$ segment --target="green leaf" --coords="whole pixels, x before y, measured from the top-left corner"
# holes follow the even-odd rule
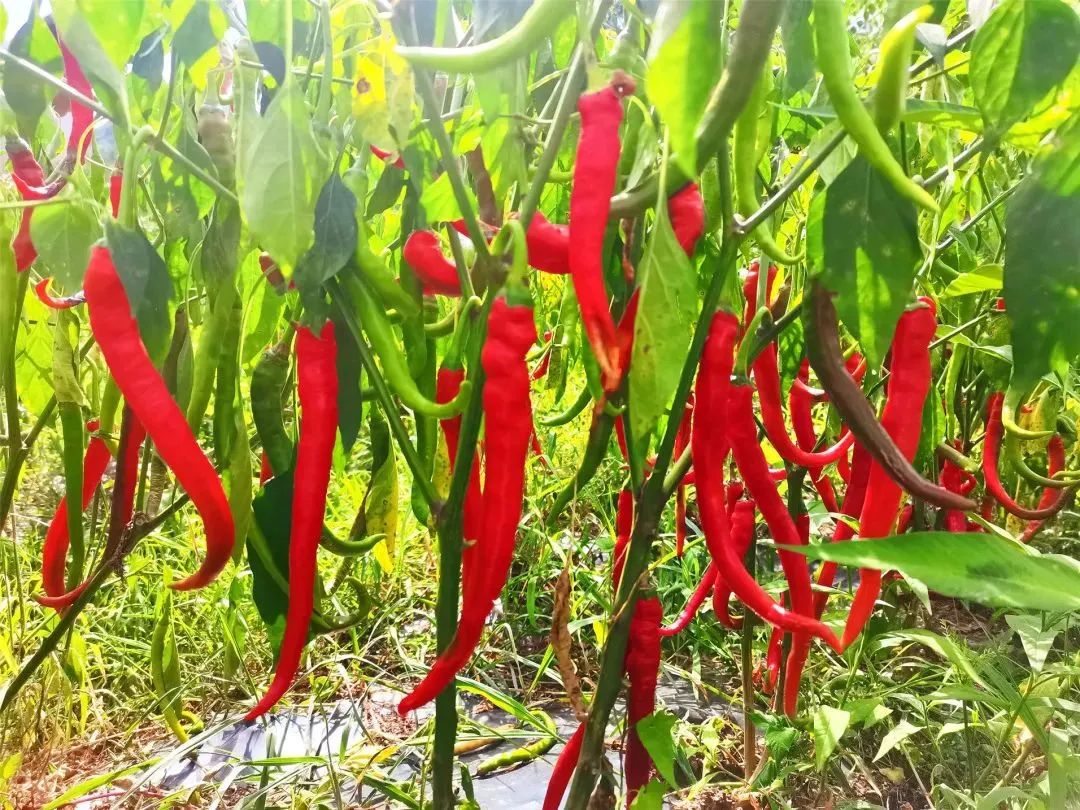
[[[243,153],[237,156],[242,181],[240,201],[245,220],[254,237],[271,255],[287,276],[291,275],[300,258],[312,243],[315,203],[324,163],[311,131],[310,120],[302,91],[290,82],[275,97],[263,117],[253,124],[254,130],[250,144],[245,144]]]
[[[1066,557],[1040,554],[1035,550],[996,536],[978,533],[918,532],[887,538],[808,546],[777,546],[803,554],[812,559],[831,561],[854,567],[899,571],[905,576],[920,580],[930,589],[943,595],[974,601],[990,606],[1052,611],[1080,610],[1080,564]]]
[[[794,93],[803,88],[815,75],[813,32],[810,23],[811,0],[790,0],[781,19],[781,34],[786,62],[786,70],[783,80],[783,97],[788,98]]]
[[[145,8],[144,0],[125,0],[119,3],[114,0],[76,0],[77,9],[115,67],[122,72],[130,59],[135,53],[141,40]]]
[[[47,108],[53,90],[41,80],[10,62],[5,62],[2,79],[2,87],[4,98],[15,114],[20,133],[32,143],[40,117]],[[51,72],[57,72],[62,65],[60,51],[53,36],[39,15],[33,13],[25,24],[19,28],[10,42],[9,49],[12,54],[26,59]]]
[[[641,742],[649,754],[659,773],[673,790],[678,785],[674,769],[675,755],[675,743],[671,732],[677,722],[677,718],[668,711],[657,711],[637,722],[635,729]]]
[[[815,743],[815,766],[818,771],[822,770],[826,762],[836,748],[840,739],[848,727],[851,716],[848,711],[825,705],[821,705],[815,711],[813,717],[813,735]]]
[[[680,167],[690,176],[697,176],[697,143],[696,132],[716,78],[719,74],[721,30],[720,23],[724,5],[707,0],[694,0],[675,31],[650,58],[646,79],[646,91],[650,101],[657,108],[670,133],[672,147]]]
[[[424,187],[419,199],[427,221],[431,223],[451,221],[463,216],[453,192],[448,173],[444,171],[437,179]],[[385,193],[382,192],[383,180],[389,172],[401,172],[389,167],[380,178],[372,197],[372,205],[376,207],[376,197],[390,199],[390,191],[394,185],[394,175],[390,175]],[[476,211],[476,199],[471,189],[467,189],[472,208]],[[396,199],[396,194],[391,201],[391,205]],[[373,216],[377,211],[370,211]]]
[[[101,235],[101,227],[92,209],[81,202],[44,206],[34,210],[30,225],[31,237],[39,256],[38,260],[54,278],[58,287],[69,293],[81,288],[83,276],[89,260],[92,245]]]
[[[812,269],[828,289],[836,293],[836,307],[848,328],[857,336],[871,367],[879,365],[887,352],[898,318],[911,299],[912,281],[921,256],[915,205],[904,198],[861,156],[857,156],[828,187],[812,201],[807,226],[808,259]]]
[[[1080,22],[1074,9],[1061,0],[1003,0],[977,34],[972,44],[970,79],[973,94],[989,129],[1002,133],[1013,123],[1022,118],[1052,89],[1068,76],[1080,52]]]
[[[632,350],[629,398],[633,435],[640,447],[645,448],[646,439],[673,396],[689,346],[698,306],[696,276],[690,261],[676,240],[665,210],[661,206],[639,271],[642,282]]]
[[[903,718],[898,724],[885,735],[873,760],[876,762],[892,750],[904,740],[916,733],[922,730],[922,726],[915,726]]]
[[[1062,630],[1061,626],[1053,625],[1044,628],[1044,618],[1037,615],[1023,615],[1011,614],[1005,616],[1006,622],[1019,636],[1033,671],[1038,672],[1042,671],[1046,658],[1054,644],[1055,640]]]
[[[964,273],[952,280],[941,294],[942,298],[952,297],[998,290],[1002,287],[1003,279],[1003,266],[999,264],[985,264],[970,272]]]
[[[106,239],[116,270],[122,281],[137,320],[143,341],[151,358],[158,360],[163,359],[169,347],[172,325],[169,306],[173,293],[173,283],[166,264],[142,232],[125,228],[111,219],[106,224]]]
[[[259,540],[254,533],[259,532],[271,561],[287,585],[289,573],[289,547],[293,482],[292,470],[268,480],[253,500],[252,505],[255,523],[248,538],[247,556],[252,575],[252,597],[259,615],[265,624],[272,649],[277,650],[281,643],[288,606],[288,598],[255,545]]]
[[[357,248],[358,228],[355,216],[357,200],[335,171],[323,186],[316,203],[314,227],[314,245],[304,256],[295,273],[296,284],[302,291],[315,289],[334,276],[349,260]]]
[[[665,785],[655,780],[651,780],[643,789],[639,790],[631,806],[630,810],[662,810],[664,803],[664,797],[666,792]]]
[[[891,714],[891,710],[883,705],[880,697],[862,698],[849,701],[844,708],[851,713],[850,722],[851,727],[861,725],[865,729],[869,729],[880,722]]]
[[[1040,157],[1033,172],[1006,203],[1006,234],[1004,284],[1007,316],[1011,325],[1014,381],[1028,389],[1049,370],[1064,374],[1080,352],[1080,331],[1075,328],[1080,316],[1080,231],[1075,227],[1080,218],[1080,119],[1075,118],[1059,133],[1052,148]]]

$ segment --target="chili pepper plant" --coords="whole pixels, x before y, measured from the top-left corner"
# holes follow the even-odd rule
[[[263,758],[222,785],[208,775],[194,803],[433,807],[482,806],[483,778],[531,763],[543,807],[1069,807],[1080,803],[1077,514],[1080,341],[1080,17],[1067,1],[535,0],[525,2],[57,0],[4,5],[0,74],[0,335],[2,599],[0,618],[0,778],[12,806],[56,807],[91,799],[138,807],[178,801],[159,774],[237,725],[269,733],[281,716],[315,715],[344,699],[365,722],[334,756]],[[52,762],[92,738],[108,764],[73,772]],[[497,729],[479,719],[478,704],[510,715]]]

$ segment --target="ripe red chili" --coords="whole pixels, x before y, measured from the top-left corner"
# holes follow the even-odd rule
[[[817,443],[817,437],[813,422],[812,409],[813,397],[808,388],[801,388],[793,384],[789,392],[789,409],[799,448],[804,451],[812,452]],[[836,493],[831,480],[824,472],[822,466],[807,466],[807,472],[827,511],[837,513],[839,509]],[[847,447],[836,460],[847,460]],[[801,375],[808,367],[808,362],[804,360]],[[852,434],[848,433],[844,438]]]
[[[596,92],[582,95],[577,103],[581,117],[581,131],[576,155],[570,202],[569,241],[574,246],[569,255],[569,264],[586,335],[602,373],[605,390],[612,391],[618,386],[623,365],[608,302],[608,296],[604,282],[603,251],[611,198],[615,185],[620,153],[619,127],[623,118],[622,96],[634,91],[633,81],[617,70],[611,84]]]
[[[314,589],[317,570],[317,552],[325,515],[326,500],[338,424],[338,394],[337,347],[333,322],[327,320],[318,336],[307,327],[298,328],[296,344],[298,391],[301,412],[300,433],[296,456],[290,527],[289,564],[289,602],[285,628],[273,681],[262,699],[245,716],[246,722],[258,718],[274,706],[290,687],[295,677],[307,639],[314,605]]]
[[[80,292],[73,295],[58,298],[51,295],[48,288],[51,282],[51,277],[46,277],[33,286],[35,295],[43,305],[51,309],[58,310],[70,309],[85,302],[85,298]]]
[[[732,541],[739,555],[739,559],[744,560],[752,540],[755,527],[755,503],[751,500],[740,500],[730,505],[728,509],[730,517],[730,529]],[[716,618],[724,626],[732,630],[739,630],[743,624],[741,618],[733,618],[729,612],[729,603],[732,590],[723,574],[718,570],[712,597],[713,610]]]
[[[45,176],[42,168],[34,156],[32,151],[25,142],[14,136],[7,136],[6,141],[6,150],[11,163],[11,174],[18,177],[28,186],[43,186],[45,182]]]
[[[668,198],[668,211],[670,220],[676,239],[687,255],[693,256],[697,243],[704,231],[705,219],[704,201],[697,183],[690,183]]]
[[[946,457],[943,461],[940,482],[943,487],[966,496],[977,484],[975,477]],[[959,510],[945,510],[943,522],[943,527],[946,531],[962,533],[967,531],[967,516]]]
[[[575,770],[580,754],[585,730],[585,726],[581,723],[560,753],[549,777],[542,810],[559,810],[563,797]]]
[[[498,298],[492,308],[480,361],[484,370],[483,405],[485,420],[485,442],[482,528],[473,552],[477,557],[477,569],[468,581],[468,592],[463,594],[463,608],[455,637],[448,648],[439,655],[428,674],[398,706],[399,713],[404,714],[433,700],[451,681],[468,660],[480,639],[487,618],[506,580],[512,561],[517,526],[521,516],[529,440],[533,429],[527,352],[537,338],[531,306],[512,306],[503,298]]]
[[[731,535],[725,501],[724,466],[731,444],[747,441],[737,431],[729,435],[726,429],[733,426],[732,414],[740,407],[729,407],[732,393],[730,379],[734,363],[734,347],[739,328],[738,320],[730,312],[720,311],[713,317],[698,375],[695,400],[699,418],[695,420],[692,433],[692,450],[695,460],[698,500],[707,546],[732,591],[747,607],[768,622],[793,632],[807,632],[820,637],[838,649],[839,643],[831,630],[810,616],[788,611],[776,604],[747,571]],[[760,466],[744,463],[754,476],[753,484],[744,471],[744,480],[751,494],[763,488],[759,473],[763,472],[765,481],[778,499],[763,458]],[[749,416],[753,424],[752,400],[745,397],[741,407],[750,407]],[[755,424],[752,428],[753,446],[759,454]],[[807,572],[804,592],[810,594],[809,576]]]
[[[417,275],[421,282],[424,295],[461,296],[461,288],[455,264],[443,255],[437,234],[432,231],[413,231],[407,240],[403,249],[403,258]]]
[[[613,551],[613,570],[612,577],[615,591],[619,588],[626,552],[632,532],[634,516],[634,503],[632,494],[629,489],[623,488],[618,497],[616,519],[616,541]]]
[[[72,99],[70,103],[71,123],[67,144],[67,153],[70,158],[76,158],[80,164],[84,159],[92,140],[92,131],[90,131],[94,115],[93,111],[82,102]],[[60,38],[57,36],[63,62],[65,81],[70,87],[89,98],[93,98],[93,90],[78,61]]]
[[[702,605],[709,596],[710,592],[714,591],[718,576],[718,569],[715,561],[710,561],[697,586],[689,598],[686,605],[674,622],[660,628],[660,636],[665,637],[674,636],[686,629]]]
[[[123,284],[117,273],[107,247],[96,247],[83,280],[92,332],[125,400],[150,436],[160,457],[174,473],[202,517],[207,541],[207,554],[199,570],[185,579],[172,584],[173,589],[186,590],[204,586],[214,579],[230,560],[234,543],[234,526],[227,498],[214,468],[200,448],[182,413],[148,355]]]
[[[686,483],[681,480],[676,490],[675,526],[676,544],[676,550],[679,557],[683,556],[687,528],[686,521]],[[691,394],[679,425],[674,448],[674,458],[679,458],[690,443],[693,417],[693,398]]]
[[[1001,392],[994,392],[989,398],[982,467],[986,489],[1009,513],[1026,520],[1041,520],[1054,516],[1059,510],[1058,502],[1065,497],[1065,490],[1056,490],[1057,497],[1046,506],[1042,506],[1040,498],[1040,508],[1032,509],[1023,507],[1006,491],[1001,481],[998,467],[1001,445],[1004,434],[1002,415],[1004,396]]]
[[[810,637],[806,635],[795,635],[792,640],[786,667],[783,698],[783,711],[790,717],[795,717],[797,713],[798,694],[803,672],[810,648]],[[802,544],[809,544],[810,519],[808,513],[802,512],[795,517],[796,527]]]
[[[66,559],[69,545],[68,522],[68,506],[66,498],[62,498],[47,529],[42,552],[42,588],[47,596],[61,596],[65,590],[65,577]],[[102,479],[111,458],[109,447],[101,437],[92,436],[86,450],[83,463],[83,484],[80,511],[85,511]],[[87,424],[87,430],[93,432],[98,430],[99,422],[93,421]]]
[[[921,306],[902,315],[896,328],[892,345],[892,360],[881,424],[898,449],[909,462],[915,457],[921,433],[923,406],[930,387],[932,374],[929,345],[936,331],[936,308],[930,299],[920,298]],[[859,537],[868,539],[888,536],[893,528],[898,512],[903,490],[877,462],[871,464],[865,499],[860,513]],[[861,569],[859,583],[843,635],[843,646],[848,646],[860,633],[868,621],[880,592],[882,572],[874,569]]]
[[[662,607],[656,595],[638,599],[631,619],[630,632],[624,665],[629,681],[627,704],[627,741],[624,759],[624,772],[627,792],[626,807],[630,807],[639,790],[649,782],[653,763],[636,730],[636,723],[653,713],[655,706],[655,695],[661,658],[661,637]]]
[[[1065,449],[1063,441],[1060,436],[1055,435],[1049,441],[1047,448],[1048,476],[1052,477],[1065,468]],[[1053,507],[1060,511],[1069,500],[1066,491],[1045,487],[1038,503],[1038,511]],[[1030,520],[1021,535],[1021,542],[1027,544],[1036,536],[1046,523],[1046,519]]]
[[[396,168],[404,170],[405,166],[403,159],[400,155],[394,160],[392,162],[388,159],[392,156],[392,152],[380,148],[374,145],[370,145],[370,150],[373,155]]]

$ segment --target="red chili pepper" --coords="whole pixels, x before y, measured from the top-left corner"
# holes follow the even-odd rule
[[[550,366],[552,351],[551,341],[553,333],[549,330],[545,332],[541,341],[545,346],[541,360],[531,374],[531,380],[537,381],[543,378],[548,372]]]
[[[941,485],[951,491],[966,495],[978,484],[974,476],[954,463],[947,456],[943,462],[940,478]],[[945,510],[943,526],[946,531],[957,533],[963,533],[967,531],[967,519],[966,514],[958,510]],[[959,441],[953,444],[959,445]]]
[[[138,420],[133,417],[126,442],[121,440],[122,457],[118,461],[117,485],[123,487],[118,496],[114,495],[113,503],[121,505],[121,511],[110,518],[110,534],[114,524],[124,528],[129,524],[134,513],[134,505],[139,476],[141,448],[147,433]],[[46,571],[51,580],[58,572],[59,592],[36,596],[36,601],[43,606],[60,611],[70,607],[84,591],[93,577],[93,573],[71,590],[64,592],[64,572],[69,540],[65,526],[62,548],[58,540],[48,562],[43,558],[43,588],[45,584]],[[84,475],[83,509],[87,500],[85,487],[87,479]],[[50,582],[49,588],[54,587],[55,582]],[[89,446],[86,460],[89,461]],[[109,550],[107,546],[106,557]]]
[[[268,456],[264,449],[261,454],[260,462],[259,485],[261,489],[273,476],[273,472],[270,464]]]
[[[1048,476],[1052,477],[1065,468],[1065,448],[1061,436],[1055,435],[1049,441],[1047,448]],[[1054,507],[1059,510],[1064,506],[1068,499],[1066,491],[1045,487],[1038,503],[1038,509],[1042,510]],[[1021,536],[1021,542],[1026,544],[1030,542],[1046,524],[1046,519],[1029,521]]]
[[[653,763],[636,730],[636,724],[654,712],[656,687],[661,660],[661,637],[662,607],[656,595],[637,600],[631,620],[630,633],[625,659],[625,668],[629,681],[627,704],[627,740],[624,758],[624,772],[627,792],[626,807],[630,808],[639,790],[649,783]]]
[[[812,452],[817,443],[817,437],[814,426],[812,412],[813,398],[804,390],[793,385],[789,392],[789,409],[799,448],[804,451]],[[836,494],[831,480],[825,475],[821,466],[807,466],[807,472],[827,511],[836,514],[839,510]],[[836,460],[847,459],[847,447]],[[836,446],[852,435],[847,433]],[[806,360],[802,366],[807,367]]]
[[[119,171],[111,175],[109,179],[109,197],[112,216],[114,219],[118,217],[121,199],[123,183],[123,175]]]
[[[687,255],[692,256],[698,241],[704,232],[705,222],[704,200],[697,183],[690,183],[668,198],[668,211],[670,220],[676,239]]]
[[[11,165],[11,173],[30,186],[43,186],[45,182],[45,176],[43,170],[28,145],[19,138],[14,136],[8,136],[6,140],[6,149]]]
[[[571,271],[569,249],[569,226],[549,222],[541,212],[535,212],[530,222],[526,234],[529,265],[540,271],[552,274],[567,274]]]
[[[930,387],[932,374],[929,345],[936,331],[936,308],[930,299],[920,298],[921,306],[902,315],[896,328],[892,345],[891,372],[887,382],[886,403],[881,416],[881,424],[906,459],[910,461],[915,457],[921,432],[923,406]],[[859,518],[859,536],[864,539],[885,537],[890,534],[896,520],[903,492],[901,488],[878,463],[872,463],[865,498]],[[869,619],[880,592],[882,572],[874,569],[861,569],[859,583],[843,636],[843,644],[845,648],[859,635]]]
[[[900,512],[896,522],[895,534],[899,535],[907,532],[910,527],[914,517],[914,508],[912,504],[905,504]]]
[[[94,112],[80,101],[70,99],[71,124],[67,144],[67,154],[78,159],[79,164],[83,161],[92,140],[91,126],[93,122]],[[63,62],[65,80],[68,86],[89,98],[93,98],[93,90],[77,60],[61,39],[57,36]]]
[[[714,591],[718,581],[718,569],[715,561],[710,561],[697,586],[688,599],[687,603],[674,622],[660,628],[660,635],[664,637],[674,636],[686,629],[708,597]]]
[[[740,559],[744,559],[752,541],[755,527],[755,503],[751,500],[740,500],[728,506],[731,537]],[[732,618],[729,612],[729,603],[732,590],[723,574],[718,570],[712,597],[713,611],[718,621],[724,626],[732,630],[739,630],[743,624],[741,618]],[[729,497],[733,488],[729,487]]]
[[[582,95],[577,103],[581,117],[581,131],[576,155],[570,202],[569,241],[574,246],[569,255],[569,264],[586,335],[602,373],[604,389],[611,392],[618,386],[623,366],[604,281],[603,256],[604,241],[610,208],[610,199],[615,187],[620,152],[619,127],[623,118],[622,96],[634,91],[633,81],[617,70],[611,84],[596,92]]]
[[[999,455],[1004,432],[1002,420],[1002,411],[1004,395],[1000,392],[994,392],[988,400],[988,410],[982,466],[987,491],[1010,513],[1025,520],[1042,520],[1054,516],[1059,510],[1059,501],[1065,497],[1065,489],[1054,490],[1055,499],[1047,506],[1041,507],[1034,509],[1026,508],[1018,504],[1005,489],[1001,481],[998,466]]]
[[[760,262],[754,261],[750,265],[743,283],[743,291],[745,302],[742,324],[744,330],[751,322],[758,308],[758,284],[760,269]],[[771,296],[777,270],[776,265],[770,265],[767,269],[766,303]]]
[[[483,505],[479,472],[479,455],[474,460],[466,495],[463,513],[463,537],[466,542],[466,554],[471,550],[471,545],[479,538]],[[436,380],[436,402],[441,404],[452,401],[457,397],[465,377],[465,369],[455,369],[444,366],[439,369]],[[445,436],[449,458],[452,465],[457,455],[462,418],[461,414],[439,421]]]
[[[767,463],[757,439],[757,428],[753,410],[753,389],[746,385],[733,385],[729,394],[728,417],[728,434],[734,459],[749,492],[766,522],[775,541],[779,544],[802,544],[802,539],[769,473]],[[780,551],[779,555],[789,587],[792,608],[795,614],[813,621],[811,581],[806,558],[802,555],[787,551]],[[831,644],[837,640],[831,631],[821,625],[818,635]],[[795,632],[796,639],[803,633]]]
[[[207,541],[207,555],[198,571],[184,580],[172,584],[173,589],[186,590],[204,586],[213,580],[229,561],[233,550],[235,530],[227,499],[216,471],[200,448],[185,418],[148,355],[123,284],[114,266],[108,248],[96,247],[83,280],[92,332],[125,400],[150,436],[160,457],[173,472],[202,517]]]
[[[374,145],[370,145],[370,151],[378,158],[398,169],[405,169],[405,163],[400,155],[394,160],[392,162],[389,160],[392,156],[392,152],[382,149]]]
[[[337,347],[333,322],[327,320],[318,336],[307,327],[298,328],[296,344],[298,391],[301,411],[300,436],[297,449],[290,526],[289,565],[289,601],[285,628],[273,681],[261,700],[245,715],[245,721],[251,721],[263,715],[275,705],[290,687],[296,675],[307,639],[313,610],[317,569],[317,552],[325,515],[326,498],[338,425],[338,392]]]
[[[697,495],[707,545],[722,574],[735,595],[751,610],[767,621],[793,632],[807,632],[820,637],[838,649],[839,643],[831,630],[810,616],[788,611],[776,604],[747,571],[731,535],[725,502],[724,465],[731,445],[746,440],[737,430],[727,433],[734,425],[733,414],[746,407],[752,424],[752,392],[745,389],[751,398],[744,397],[742,403],[729,403],[733,393],[730,379],[734,363],[734,347],[739,328],[738,320],[729,312],[720,311],[713,317],[699,371],[695,399],[698,416],[693,425],[692,446],[697,474]],[[753,483],[745,472],[743,477],[750,492],[758,500],[755,490],[761,490],[760,473],[778,499],[762,455],[760,465],[750,465],[744,458],[744,464],[754,477]],[[752,428],[754,449],[759,453],[755,424]],[[810,593],[808,570],[804,592]],[[777,536],[778,541],[787,542],[789,538]],[[746,447],[738,452],[745,456]]]
[[[413,231],[408,238],[403,249],[403,258],[417,275],[421,282],[424,295],[461,296],[461,287],[455,264],[443,255],[438,235],[432,231]]]
[[[795,717],[797,713],[798,694],[803,672],[810,648],[810,637],[805,635],[794,635],[789,652],[785,676],[783,700],[783,711],[790,717]],[[801,543],[805,545],[809,543],[810,523],[809,513],[801,512],[795,518],[796,527]]]
[[[455,637],[448,648],[439,655],[428,674],[399,704],[398,712],[404,714],[433,700],[451,681],[468,660],[480,639],[487,618],[506,581],[512,561],[517,526],[521,516],[529,438],[533,430],[527,352],[537,338],[530,306],[512,306],[500,297],[493,305],[481,357],[485,378],[483,390],[483,408],[485,416],[485,442],[482,528],[473,551],[477,556],[477,571],[468,581],[469,591],[463,594],[463,608]]]
[[[46,532],[42,553],[42,588],[47,596],[61,596],[65,591],[66,560],[69,546],[68,519],[68,505],[66,499],[62,497]],[[111,458],[110,450],[106,442],[99,437],[92,436],[88,445],[83,464],[83,483],[80,510],[85,511],[102,479]],[[93,421],[87,424],[87,430],[93,432],[98,430],[99,422]]]
[[[676,550],[679,557],[683,556],[687,528],[686,521],[686,484],[681,481],[676,490],[675,530],[676,538]],[[690,443],[693,417],[693,397],[691,393],[679,425],[674,448],[674,457],[678,459]]]
[[[30,231],[33,208],[25,208],[22,213],[18,230],[12,241],[12,248],[15,254],[17,272],[21,272],[29,268],[37,256],[37,251],[32,242]],[[29,184],[24,178],[17,174],[13,174],[12,179],[23,201],[34,201],[48,199],[56,195],[66,185],[66,176],[50,184],[38,186]]]
[[[560,753],[549,777],[542,810],[559,810],[563,797],[575,770],[579,758],[584,736],[585,726],[581,723]]]
[[[820,476],[821,466],[833,463],[848,451],[855,438],[850,432],[841,437],[831,448],[818,452],[807,452],[791,441],[788,435],[781,404],[781,391],[776,344],[772,342],[758,355],[753,364],[754,378],[757,388],[763,422],[770,442],[783,459],[799,466],[810,468],[812,479]],[[805,407],[798,409],[804,421],[801,426],[804,436],[808,433],[805,421],[810,403],[806,402]],[[799,392],[793,386],[792,393],[797,399]],[[809,433],[813,434],[813,424],[811,415]],[[792,417],[794,422],[796,409],[792,409]]]
[[[32,287],[36,296],[42,304],[51,309],[58,310],[63,310],[72,308],[85,302],[85,296],[80,292],[73,295],[59,298],[54,297],[49,293],[50,277],[46,277]]]

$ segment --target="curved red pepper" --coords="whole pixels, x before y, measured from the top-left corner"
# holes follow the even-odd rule
[[[752,541],[755,528],[755,503],[751,500],[740,500],[729,505],[730,527],[731,538],[740,559],[744,559]],[[741,618],[733,618],[729,611],[729,603],[732,590],[723,574],[718,570],[712,600],[714,614],[721,624],[731,630],[739,630],[743,624]]]
[[[940,477],[940,484],[951,491],[965,495],[969,493],[977,483],[973,475],[960,467],[946,457],[943,462],[942,471]],[[943,528],[947,531],[957,533],[963,533],[967,531],[967,519],[966,514],[958,510],[946,510],[944,515]]]
[[[42,553],[42,588],[47,596],[61,596],[65,590],[66,559],[69,546],[68,521],[68,505],[66,499],[62,497],[46,532]],[[80,510],[85,511],[102,479],[112,456],[107,443],[99,437],[92,436],[86,450],[83,465],[83,483]],[[87,424],[87,430],[93,432],[98,430],[99,422],[93,421]]]
[[[127,441],[121,441],[122,456],[118,461],[118,468],[124,471],[117,474],[117,483],[123,487],[118,496],[114,494],[113,504],[119,503],[123,509],[116,516],[110,516],[110,531],[113,524],[124,527],[129,524],[134,513],[134,506],[139,476],[141,448],[147,433],[137,419],[132,419]],[[70,607],[86,589],[93,577],[92,573],[81,583],[69,591],[63,592],[63,581],[69,538],[65,527],[62,546],[58,538],[47,562],[43,551],[43,588],[47,571],[50,578],[59,577],[59,592],[35,597],[38,604],[60,611]],[[47,587],[54,588],[57,582],[53,581]],[[85,482],[83,496],[86,501]],[[106,556],[109,550],[107,545]]]
[[[616,522],[616,541],[613,551],[613,568],[612,577],[615,590],[619,588],[626,552],[632,532],[634,516],[634,503],[632,494],[629,489],[624,488],[620,492],[617,503]]]
[[[49,291],[49,286],[51,282],[51,277],[46,277],[33,286],[35,295],[43,305],[51,309],[58,310],[70,309],[85,302],[85,297],[82,292],[78,292],[72,295],[58,298],[51,295]]]
[[[682,557],[685,543],[687,527],[686,522],[686,483],[681,480],[676,489],[675,528],[677,556]],[[679,425],[674,448],[674,458],[679,458],[689,445],[692,428],[693,414],[693,397],[691,393]]]
[[[748,572],[731,535],[725,500],[724,465],[732,443],[746,441],[738,431],[727,433],[733,425],[732,415],[739,407],[731,407],[732,388],[730,379],[734,363],[734,347],[739,328],[738,320],[730,312],[720,311],[713,317],[698,375],[695,399],[698,416],[694,423],[691,438],[697,476],[697,495],[707,546],[733,593],[751,610],[768,622],[794,632],[807,632],[820,637],[838,649],[839,643],[830,629],[810,616],[788,611],[776,604]],[[753,484],[744,471],[744,480],[751,494],[763,487],[756,477]],[[753,446],[760,455],[754,424],[752,428]],[[809,575],[807,571],[805,590],[809,594]],[[742,406],[752,406],[751,399],[744,399]],[[765,481],[772,487],[765,465]],[[752,409],[748,415],[753,424]],[[751,472],[759,473],[756,466]]]
[[[1060,436],[1056,435],[1049,440],[1047,448],[1048,476],[1052,477],[1065,468],[1065,449],[1063,441]],[[1068,500],[1065,491],[1047,487],[1043,491],[1038,504],[1039,511],[1054,507],[1059,511],[1064,507]],[[1029,520],[1020,538],[1023,543],[1028,544],[1045,525],[1047,519]]]
[[[579,759],[583,741],[585,728],[584,724],[580,724],[559,755],[549,777],[542,810],[559,810],[563,797],[572,777]]]
[[[659,634],[663,637],[669,637],[674,636],[686,629],[697,613],[701,606],[715,589],[718,581],[718,569],[715,561],[710,561],[697,586],[689,598],[686,605],[674,622],[660,628]]]
[[[620,154],[619,128],[623,118],[622,96],[633,91],[633,83],[619,71],[611,84],[596,92],[582,95],[577,103],[581,118],[581,131],[576,154],[570,201],[569,241],[573,248],[569,254],[569,264],[585,333],[602,373],[604,389],[611,392],[618,386],[624,364],[617,341],[604,280],[603,251],[611,198],[614,191]]]
[[[937,323],[935,306],[928,298],[920,298],[921,306],[902,315],[896,328],[892,345],[891,372],[887,382],[886,401],[880,423],[909,462],[915,457],[921,433],[923,406],[930,387],[932,374],[929,344],[934,337]],[[879,464],[873,463],[870,470],[865,499],[859,518],[859,537],[865,539],[887,537],[893,529],[903,492],[900,487]],[[843,642],[845,648],[857,638],[868,621],[880,592],[882,572],[875,569],[860,569],[860,580],[844,631]]]
[[[403,249],[403,258],[421,281],[424,295],[461,296],[461,287],[455,264],[446,258],[442,253],[438,235],[432,231],[413,231],[408,238]]]
[[[337,348],[333,322],[327,320],[318,336],[305,326],[298,329],[296,344],[298,392],[301,412],[300,433],[296,456],[290,527],[289,562],[289,598],[285,629],[272,683],[260,701],[245,715],[245,721],[252,721],[271,709],[291,686],[299,667],[313,611],[317,570],[317,552],[325,515],[326,499],[338,426],[338,393]]]
[[[82,163],[92,140],[92,133],[90,129],[95,115],[91,109],[79,101],[72,98],[70,102],[71,124],[67,144],[67,153]],[[77,60],[61,39],[57,36],[63,62],[65,80],[68,85],[88,98],[93,98],[93,90]]]
[[[804,390],[793,385],[789,392],[789,408],[792,422],[799,448],[804,451],[812,452],[817,443],[817,436],[814,426],[812,412],[813,398]],[[810,466],[806,470],[827,511],[834,514],[840,512],[835,490],[831,479],[825,475],[821,466]],[[847,460],[847,449],[836,460]],[[804,368],[808,365],[804,362]]]
[[[655,706],[655,695],[661,658],[661,638],[662,606],[656,595],[637,600],[631,620],[629,639],[624,664],[629,680],[627,703],[627,740],[624,758],[624,773],[627,793],[626,808],[631,806],[639,791],[649,782],[653,763],[636,730],[636,724],[653,713]]]
[[[235,532],[229,504],[216,471],[200,448],[192,431],[146,351],[126,292],[106,247],[96,247],[83,280],[92,332],[125,400],[150,436],[159,455],[188,494],[203,520],[207,543],[207,555],[198,571],[187,578],[170,586],[176,590],[186,590],[204,586],[213,580],[231,559]]]
[[[478,557],[477,569],[469,580],[469,593],[463,593],[463,608],[456,634],[449,647],[438,656],[427,676],[399,703],[398,712],[403,715],[435,698],[451,681],[468,660],[480,639],[487,618],[505,583],[512,561],[517,526],[521,516],[529,440],[533,429],[527,352],[536,340],[532,309],[527,306],[511,306],[502,297],[493,304],[481,357],[485,378],[483,390],[483,408],[485,416],[485,442],[482,528],[473,552]]]
[[[380,148],[374,145],[369,146],[371,153],[384,162],[398,169],[405,169],[405,163],[400,155],[392,161],[389,161],[393,153],[389,151]]]

